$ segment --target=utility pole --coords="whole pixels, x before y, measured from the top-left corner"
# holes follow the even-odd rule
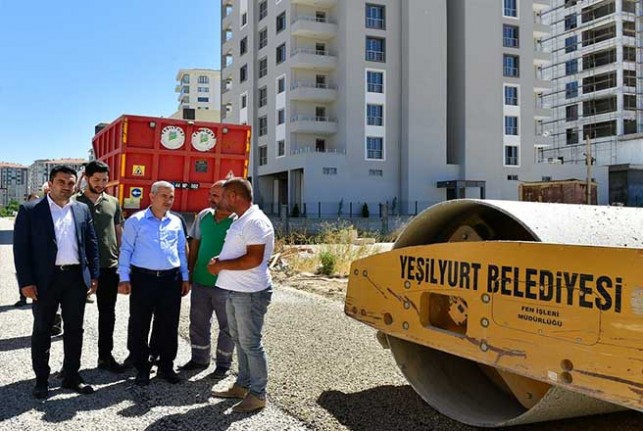
[[[592,163],[591,146],[590,139],[589,135],[586,135],[586,151],[585,155],[586,167],[586,202],[587,206],[592,204],[592,179],[591,175]]]

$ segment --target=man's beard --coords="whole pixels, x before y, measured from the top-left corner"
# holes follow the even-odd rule
[[[87,187],[91,193],[95,194],[99,194],[103,191],[99,191],[91,185],[89,184],[87,184]]]

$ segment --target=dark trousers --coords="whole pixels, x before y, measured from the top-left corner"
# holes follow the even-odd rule
[[[83,322],[87,291],[83,281],[80,268],[66,271],[55,271],[53,282],[46,288],[38,289],[38,300],[33,302],[32,310],[34,317],[31,352],[33,368],[38,381],[47,381],[50,373],[49,361],[51,342],[51,331],[59,305],[62,310],[62,318],[65,330],[63,335],[64,351],[63,373],[66,379],[79,379],[78,371],[80,366],[83,332]]]
[[[98,352],[99,358],[108,359],[112,357],[113,343],[113,337],[115,322],[115,309],[118,291],[118,285],[119,279],[116,266],[113,268],[101,268],[97,291],[96,291],[98,311]]]
[[[159,370],[172,370],[178,347],[178,328],[181,299],[181,277],[178,269],[159,277],[132,268],[130,276],[131,291],[130,306],[130,326],[129,331],[132,357],[138,372],[149,372],[150,365],[149,361],[150,351],[149,338],[151,322],[154,316],[158,337]]]

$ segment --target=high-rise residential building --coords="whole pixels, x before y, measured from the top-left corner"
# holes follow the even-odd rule
[[[43,159],[35,160],[28,168],[28,174],[29,178],[28,185],[28,193],[40,193],[42,189],[42,185],[48,180],[51,169],[58,165],[66,165],[79,172],[83,170],[87,160],[81,159],[67,158],[69,159]]]
[[[176,113],[171,116],[173,118],[182,118],[203,121],[211,121],[216,122],[220,121],[221,89],[220,71],[208,69],[180,69],[176,76],[177,84],[175,90],[178,95],[178,99],[179,105]],[[194,117],[184,111],[187,110],[193,110]]]
[[[609,165],[623,163],[643,163],[643,153],[640,142],[633,142],[629,137],[641,131],[640,121],[637,117],[641,101],[637,99],[638,57],[636,0],[552,0],[552,7],[543,13],[543,21],[551,25],[552,37],[547,42],[553,54],[553,62],[546,74],[553,80],[552,90],[544,99],[552,109],[554,114],[551,120],[543,122],[541,129],[552,135],[551,147],[542,151],[545,159],[585,164],[588,140],[593,161],[599,165]],[[633,146],[639,146],[638,151],[633,151]]]
[[[13,163],[0,162],[0,207],[6,206],[10,201],[14,200],[18,202],[23,202],[27,194],[28,172],[28,168],[22,165]]]
[[[246,123],[253,125],[253,143],[250,170],[260,204],[267,210],[296,205],[310,214],[347,213],[349,204],[356,215],[364,202],[373,213],[380,203],[388,202],[394,211],[407,214],[442,200],[463,197],[518,199],[518,182],[582,176],[584,171],[577,166],[536,163],[544,143],[536,134],[536,121],[548,119],[551,112],[543,106],[541,95],[551,88],[538,72],[551,62],[551,55],[543,50],[541,40],[551,36],[551,29],[540,21],[540,13],[549,7],[549,0],[434,0],[428,1],[398,0],[222,0],[222,116],[224,121]]]

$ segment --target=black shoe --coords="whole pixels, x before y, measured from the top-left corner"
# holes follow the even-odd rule
[[[157,355],[151,354],[150,357],[150,362],[152,367],[156,366],[157,368],[159,364],[159,356]]]
[[[145,386],[149,385],[150,382],[149,371],[145,372],[146,371],[139,371],[135,379],[135,384],[138,386]]]
[[[84,383],[77,379],[72,380],[63,380],[61,387],[67,389],[69,389],[77,393],[85,395],[92,394],[94,391],[93,387]]]
[[[48,396],[49,389],[47,381],[37,381],[32,391],[32,395],[37,399],[46,399]]]
[[[215,370],[210,374],[207,377],[211,379],[218,380],[220,380],[226,377],[229,370],[230,369],[218,366],[217,366]]]
[[[123,362],[123,366],[126,370],[134,367],[134,361],[131,355],[128,355],[124,361]]]
[[[163,379],[169,383],[174,384],[180,383],[182,381],[181,377],[173,370],[171,369],[169,370],[159,370],[157,374],[157,378]]]
[[[197,370],[201,370],[205,369],[209,367],[209,363],[205,364],[199,363],[192,360],[181,366],[179,366],[179,370],[186,371]]]
[[[51,330],[50,336],[53,338],[54,337],[58,337],[63,335],[63,331],[61,327],[59,326],[53,326]]]
[[[27,305],[27,303],[26,299],[21,299],[15,303],[14,306],[15,307],[23,307]]]
[[[98,360],[97,367],[111,372],[117,374],[123,373],[127,368],[123,365],[119,364],[112,356],[107,358],[99,358]]]

